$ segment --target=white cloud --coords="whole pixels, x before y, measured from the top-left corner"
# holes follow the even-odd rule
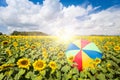
[[[120,34],[120,22],[119,24],[120,18],[120,8],[118,8],[112,7],[106,10],[105,10],[95,13],[94,14],[94,10],[98,8],[93,8],[90,4],[87,8],[85,8],[80,6],[76,6],[72,5],[67,7],[63,6],[59,1],[60,0],[44,0],[43,4],[41,5],[36,5],[31,2],[27,0],[6,0],[8,5],[7,7],[0,7],[0,25],[2,25],[6,28],[7,26],[8,32],[12,32],[13,30],[28,31],[40,31],[45,32],[49,34],[58,34],[61,32],[65,33],[85,35],[96,34],[100,34],[115,35]],[[91,13],[92,11],[93,13]],[[89,14],[90,13],[92,14]]]

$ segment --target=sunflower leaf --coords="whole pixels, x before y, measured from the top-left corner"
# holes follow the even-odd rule
[[[71,70],[72,72],[72,74],[79,74],[79,72],[77,68],[76,67]]]
[[[113,78],[113,74],[108,73],[110,74],[108,74],[107,72],[106,77],[109,77],[107,78],[112,79]]]
[[[97,77],[97,79],[102,80],[106,80],[105,77],[106,76],[102,73],[100,73]]]
[[[68,80],[72,78],[72,74],[68,74],[67,76],[66,74],[66,80]],[[75,80],[74,78],[73,80]]]
[[[32,72],[30,71],[26,73],[28,74],[25,75],[25,78],[30,78],[32,74]]]
[[[36,76],[35,78],[32,78],[32,80],[42,80],[42,76],[38,75],[40,76]]]
[[[25,70],[24,69],[20,69],[18,73],[18,74],[15,75],[15,80],[19,80],[21,76],[25,73]]]
[[[47,71],[43,70],[39,72],[41,73],[40,74],[43,76],[45,76],[46,72]]]
[[[0,80],[4,80],[3,79],[5,75],[2,73],[0,75]]]
[[[59,80],[61,79],[61,72],[59,71],[57,71],[56,75]]]
[[[13,70],[10,70],[8,75],[9,77],[13,74]]]
[[[92,74],[95,74],[96,72],[96,70],[95,69],[91,69]]]
[[[15,62],[15,58],[11,58],[13,59],[8,59],[10,60],[6,63],[14,63]]]
[[[70,70],[70,66],[65,65],[61,70],[64,72],[68,72]]]
[[[84,78],[85,77],[85,73],[84,72],[80,72],[80,78]]]
[[[87,74],[90,79],[91,80],[95,80],[95,78],[96,77],[92,76],[88,71]]]

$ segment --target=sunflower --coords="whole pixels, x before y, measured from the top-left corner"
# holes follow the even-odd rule
[[[0,65],[0,72],[3,68],[2,65],[1,67]]]
[[[22,51],[26,50],[25,49],[24,46],[21,46],[20,49]]]
[[[112,45],[111,42],[108,41],[104,44],[107,46]]]
[[[7,49],[6,52],[10,57],[12,55],[11,50]]]
[[[57,66],[56,62],[52,61],[48,64],[51,69],[54,70],[58,67]]]
[[[98,65],[94,60],[93,62],[89,63],[93,65],[90,66],[91,69],[93,69]]]
[[[106,67],[107,66],[108,69],[111,65],[110,63],[107,63]]]
[[[37,46],[33,45],[32,44],[31,49],[35,49],[36,47]]]
[[[3,68],[12,67],[15,65],[13,64],[3,64],[2,66]]]
[[[114,49],[115,51],[119,51],[120,50],[120,46],[115,46]]]
[[[109,47],[107,46],[103,46],[103,47],[105,50],[109,50]]]
[[[46,48],[42,48],[42,52],[46,52],[47,51]]]
[[[70,56],[69,58],[68,56],[68,61],[73,62],[74,58],[74,56]]]
[[[42,56],[45,58],[49,57],[48,56],[47,52],[42,52]]]
[[[2,44],[4,46],[8,44],[8,41],[3,41]]]
[[[29,69],[30,64],[30,60],[26,58],[22,58],[18,60],[17,63],[18,67],[21,68],[25,68]]]
[[[14,64],[4,64],[0,66],[0,70],[8,69],[9,68],[14,66]]]
[[[60,58],[64,56],[64,54],[61,50],[60,54],[59,52],[57,56]]]
[[[17,42],[13,42],[13,46],[16,47],[18,46],[18,43]]]
[[[25,47],[28,48],[31,46],[29,44],[25,44]]]
[[[46,66],[46,63],[42,60],[36,60],[33,64],[34,69],[39,71],[43,70]]]
[[[95,62],[96,66],[97,64],[101,63],[101,59],[97,58],[96,57]]]

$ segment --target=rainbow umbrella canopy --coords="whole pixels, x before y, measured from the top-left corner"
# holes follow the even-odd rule
[[[93,64],[90,64],[97,58],[101,59],[102,57],[102,53],[101,52],[95,44],[96,43],[91,42],[87,40],[77,40],[77,41],[70,43],[67,49],[65,55],[66,53],[67,58],[72,57],[70,56],[74,56],[74,58],[73,63],[74,61],[77,65],[77,68],[81,71],[86,68],[93,66]]]

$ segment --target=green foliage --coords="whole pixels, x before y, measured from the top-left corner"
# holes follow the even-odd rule
[[[46,36],[48,35],[42,32],[24,32],[14,31],[10,34],[12,35],[16,35],[29,36]]]
[[[1,31],[0,34],[1,35],[3,35]]]

